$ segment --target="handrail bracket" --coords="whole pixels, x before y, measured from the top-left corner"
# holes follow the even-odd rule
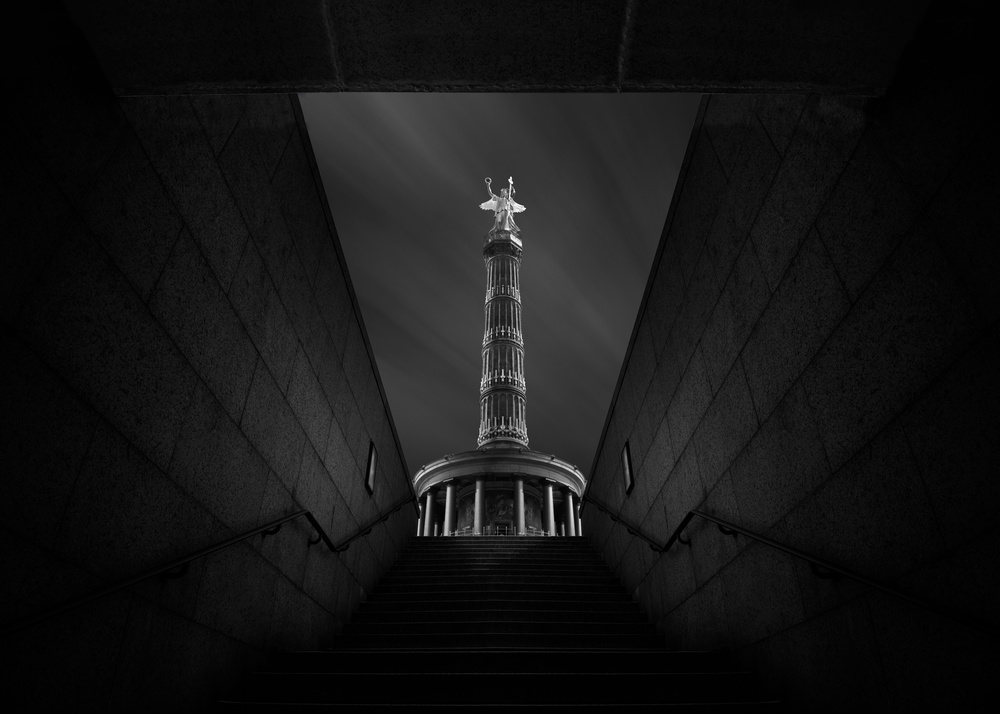
[[[739,535],[738,531],[728,528],[720,524],[717,524],[718,530],[723,534],[735,538]]]
[[[159,578],[164,581],[169,580],[178,579],[184,576],[189,570],[190,561],[187,561],[180,564],[176,567],[170,570],[167,570],[159,574]]]

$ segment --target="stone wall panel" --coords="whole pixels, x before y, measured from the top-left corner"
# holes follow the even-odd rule
[[[751,241],[746,241],[706,327],[702,337],[701,345],[713,394],[718,391],[737,358],[768,302],[770,295]]]
[[[274,177],[278,164],[293,134],[297,130],[296,119],[288,94],[249,94],[241,98],[245,105],[247,118],[252,128],[263,162],[268,177]]]
[[[829,477],[830,468],[824,453],[817,426],[811,413],[802,384],[797,382],[732,464],[731,471],[737,500],[742,518],[742,525],[757,532],[764,532],[777,520]]]
[[[305,434],[273,378],[262,362],[258,361],[240,425],[244,432],[274,471],[290,490],[294,488],[305,440]]]
[[[221,153],[245,111],[245,97],[238,95],[223,95],[201,94],[189,96],[189,100],[193,109],[199,120],[213,150],[216,155]]]
[[[267,465],[204,383],[199,381],[187,411],[179,439],[170,463],[169,474],[178,485],[206,506],[217,518],[235,531],[245,530],[255,525],[268,476]]]
[[[158,467],[166,471],[196,380],[196,374],[159,324],[154,320],[133,289],[87,232],[80,226],[71,233],[30,296],[19,319],[19,327],[33,348],[46,356],[46,362],[154,461]]]
[[[966,348],[979,324],[979,315],[966,293],[960,288],[942,255],[925,230],[918,228],[909,236],[813,360],[802,379],[821,430],[822,438],[833,468],[837,468],[882,427]]]
[[[917,207],[898,174],[876,142],[866,133],[816,222],[816,226],[852,302],[858,298],[865,286],[910,228],[916,217]]]
[[[752,403],[743,368],[738,362],[730,372],[706,413],[692,439],[697,448],[699,469],[706,491],[711,491],[715,484],[760,426]]]
[[[780,156],[757,119],[752,119],[746,130],[746,139],[741,148],[734,171],[727,186],[725,198],[714,220],[707,240],[706,247],[715,270],[718,284],[725,285],[735,261],[746,243],[758,212],[781,162]]]
[[[229,292],[229,299],[264,362],[282,390],[287,390],[298,345],[292,326],[255,243],[252,240],[248,242]]]
[[[789,95],[772,94],[761,96],[755,106],[755,113],[778,153],[784,155],[798,125],[800,116],[808,100],[807,95]]]
[[[995,503],[1000,502],[1000,482],[995,476],[996,463],[994,451],[995,427],[1000,421],[1000,375],[993,360],[998,351],[997,333],[993,330],[985,334],[955,365],[951,373],[931,386],[901,417],[903,427],[933,506],[936,521],[946,542],[953,547],[991,527]]]
[[[761,419],[766,419],[849,309],[849,302],[832,264],[817,234],[813,233],[796,257],[755,326],[741,354],[756,409]]]
[[[1000,158],[1000,143],[991,127],[982,132],[958,163],[928,207],[927,212],[943,251],[968,289],[975,297],[984,319],[994,323],[1000,316],[1000,292],[995,277],[1000,269],[1000,252],[995,241],[982,240],[986,236],[996,236],[1000,230],[995,212],[981,209],[995,204],[997,198],[996,179],[996,167]]]
[[[167,189],[192,235],[202,248],[222,287],[228,290],[249,234],[223,176],[222,171],[201,125],[187,100],[164,97],[139,97],[120,100],[128,120],[138,135],[153,165]]]
[[[7,241],[9,260],[0,261],[0,318],[10,321],[15,318],[28,292],[71,231],[76,229],[71,227],[76,218],[72,205],[52,178],[39,158],[32,152],[17,133],[2,137],[3,161],[10,166],[17,166],[19,170],[18,181],[8,181],[4,201],[0,202],[0,221],[10,235],[21,236],[19,240]],[[45,206],[45,211],[32,212],[20,210],[36,201]]]
[[[827,97],[815,97],[810,99],[801,116],[799,125],[751,232],[767,280],[772,289],[777,286],[788,265],[807,236],[811,226],[852,154],[863,131],[865,100],[849,100]]]
[[[326,445],[332,417],[332,411],[314,373],[313,367],[300,345],[296,358],[287,394],[288,402],[303,428],[314,449],[323,450]]]
[[[72,393],[66,391],[56,375],[18,340],[10,339],[0,358],[0,391],[4,406],[0,416],[0,453],[5,454],[16,477],[5,479],[5,495],[0,505],[4,527],[30,537],[31,541],[47,547],[53,547],[60,520],[69,500],[98,422],[97,414]]]
[[[284,275],[285,267],[293,250],[293,242],[277,197],[268,176],[250,128],[248,120],[244,118],[237,124],[218,159],[227,183],[248,228],[266,263],[273,282],[280,285]]]
[[[668,216],[636,335],[648,329],[657,363],[646,394],[634,391],[643,365],[626,363],[589,481],[591,492],[645,532],[662,528],[665,539],[690,509],[699,509],[974,619],[996,623],[991,605],[1000,590],[1000,570],[993,566],[997,537],[989,529],[995,493],[997,400],[996,257],[992,169],[997,141],[984,133],[981,92],[962,97],[947,81],[929,88],[925,73],[941,71],[910,56],[904,78],[881,100],[813,96],[711,97],[691,138],[675,201]],[[719,532],[715,525],[697,518],[685,529],[692,545],[676,544],[652,566],[636,552],[622,552],[621,527],[588,514],[588,535],[660,626],[670,647],[728,649],[794,708],[812,711],[913,709],[979,700],[990,648],[981,634],[878,594],[851,578],[819,579],[806,562]],[[626,439],[646,451],[634,492],[625,498],[617,458]],[[665,470],[649,467],[650,455],[667,434],[673,465]],[[650,448],[645,440],[659,408],[667,413]],[[706,266],[722,290],[708,289]]]
[[[66,94],[33,92],[4,146],[5,168],[20,178],[2,217],[18,239],[3,264],[5,426],[0,444],[14,479],[6,505],[0,561],[15,588],[2,599],[14,621],[308,507],[336,542],[345,541],[379,513],[359,478],[371,433],[379,441],[379,500],[397,504],[411,489],[339,251],[294,97],[90,97],[83,85]],[[340,556],[307,544],[313,529],[301,520],[193,562],[181,578],[144,580],[127,594],[109,597],[18,634],[20,691],[34,708],[141,709],[153,695],[164,709],[196,709],[220,694],[238,671],[262,664],[267,646],[313,649],[330,644],[362,597],[359,579],[369,589],[412,534],[412,515],[381,528]],[[356,335],[348,376],[329,330],[341,344]],[[330,447],[330,434],[352,433],[352,446]],[[301,217],[294,238],[285,221],[291,210]],[[334,303],[321,313],[316,296]]]
[[[86,200],[83,215],[91,230],[144,300],[148,300],[180,235],[183,222],[155,172],[134,132],[127,130],[124,134],[115,151]]]
[[[667,416],[674,453],[679,453],[683,451],[709,406],[712,395],[701,351],[698,349],[689,363],[668,408]]]
[[[185,231],[177,241],[150,300],[150,310],[194,368],[217,397],[233,420],[239,420],[243,411],[258,355],[245,329],[195,242]]]

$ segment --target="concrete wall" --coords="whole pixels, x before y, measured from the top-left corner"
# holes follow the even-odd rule
[[[296,97],[287,95],[114,98],[93,75],[89,86],[29,88],[3,120],[4,169],[2,292],[2,518],[3,621],[6,626],[102,586],[243,532],[300,508],[310,508],[337,543],[411,494],[408,477],[327,206]],[[208,701],[238,672],[260,661],[267,648],[315,648],[327,645],[411,534],[415,512],[408,506],[340,556],[305,544],[312,531],[303,520],[196,562],[184,578],[152,581],[4,639],[5,698],[32,702],[32,708],[182,709]],[[379,471],[372,496],[362,484],[370,442],[377,446]]]
[[[481,91],[584,91],[661,90],[695,92],[766,87],[796,92],[877,91],[885,88],[898,56],[923,12],[928,0],[886,0],[876,3],[811,0],[808,5],[784,2],[758,3],[734,11],[724,3],[683,0],[661,3],[627,0],[508,0],[501,11],[487,3],[390,0],[246,0],[240,3],[192,3],[187,0],[102,0],[64,0],[98,55],[115,89],[127,93],[192,93],[242,91],[441,91],[446,88]]]
[[[997,474],[1000,365],[996,177],[999,144],[974,81],[955,84],[960,74],[910,58],[885,98],[876,100],[797,96],[711,96],[703,101],[592,475],[590,494],[663,543],[690,509],[700,509],[966,615],[1000,625],[995,604],[1000,593],[999,536],[991,524],[1000,496]],[[592,506],[584,509],[585,530],[676,649],[730,649],[796,706],[825,711],[949,708],[984,690],[996,665],[996,639],[854,583],[817,579],[802,562],[697,520],[687,531],[693,544],[659,556]],[[626,498],[619,455],[628,440],[637,485]]]

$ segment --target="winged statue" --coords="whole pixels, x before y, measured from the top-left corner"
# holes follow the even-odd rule
[[[513,197],[515,192],[512,176],[508,178],[509,187],[501,190],[499,197],[492,192],[491,185],[491,178],[487,177],[485,181],[491,199],[480,204],[480,208],[484,210],[493,210],[495,214],[494,230],[519,231],[513,219],[513,214],[525,211],[526,207],[516,202]]]

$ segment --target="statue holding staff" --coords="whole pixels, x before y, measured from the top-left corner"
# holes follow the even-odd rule
[[[512,214],[525,211],[526,207],[513,200],[515,190],[513,186],[513,178],[509,177],[509,188],[501,190],[499,197],[491,191],[491,178],[487,177],[485,181],[491,199],[479,205],[482,210],[493,210],[495,214],[494,230],[502,230],[520,232],[515,223]]]

